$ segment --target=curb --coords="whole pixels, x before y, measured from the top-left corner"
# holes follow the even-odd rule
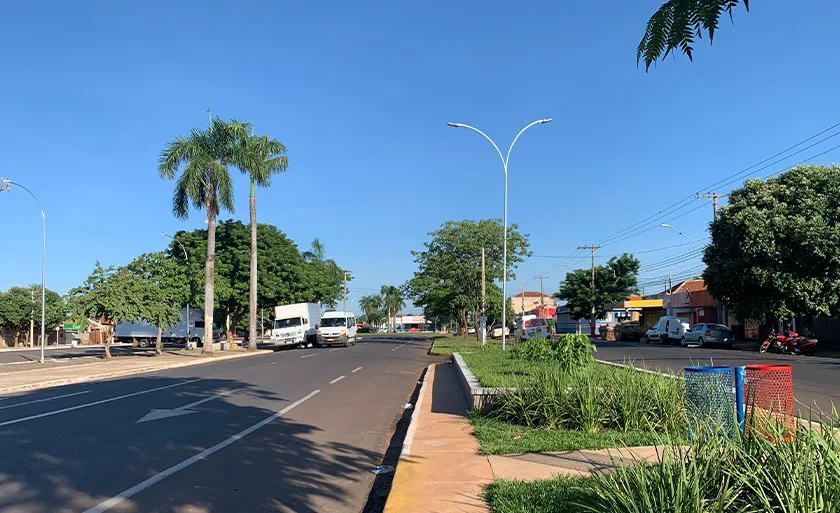
[[[418,397],[413,409],[410,422],[403,443],[400,456],[400,459],[409,457],[411,452],[411,448],[416,430],[419,416],[420,408],[422,404],[430,372],[433,374],[436,364],[431,364],[427,369],[419,392]]]
[[[164,365],[144,367],[84,376],[5,387],[0,387],[0,396],[14,393],[68,385],[80,383],[100,381],[120,377],[139,374],[212,363],[217,363],[223,361],[266,354],[274,352],[267,350],[259,350],[255,351],[220,357],[194,357],[194,361],[177,362]]]
[[[490,404],[492,396],[515,390],[512,388],[494,388],[482,386],[479,380],[469,368],[460,353],[452,353],[452,355],[457,371],[458,377],[467,400],[475,410],[479,410]]]

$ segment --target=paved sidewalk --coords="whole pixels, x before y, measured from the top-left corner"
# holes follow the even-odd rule
[[[110,360],[103,359],[90,363],[56,366],[48,366],[0,374],[0,395],[83,382],[102,380],[134,374],[163,370],[173,368],[217,362],[222,360],[266,354],[272,352],[261,350],[253,351],[232,350],[219,352],[213,357],[196,355],[164,353],[162,357],[116,357]]]

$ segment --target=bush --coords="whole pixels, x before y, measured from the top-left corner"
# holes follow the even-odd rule
[[[516,358],[522,359],[535,362],[549,362],[555,360],[555,352],[551,341],[544,338],[527,339],[521,346],[515,348],[513,353]]]
[[[587,336],[568,334],[555,341],[542,338],[526,340],[520,347],[516,348],[514,354],[516,358],[537,362],[557,362],[561,370],[566,371],[582,367],[594,361],[592,354],[597,351],[596,347],[592,344]]]

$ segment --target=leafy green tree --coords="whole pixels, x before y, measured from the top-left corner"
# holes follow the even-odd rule
[[[34,308],[34,303],[31,289],[23,287],[12,287],[7,291],[0,294],[0,322],[4,328],[12,333],[14,346],[18,346],[20,333],[26,330]]]
[[[183,220],[189,217],[190,206],[206,212],[208,225],[205,264],[205,340],[212,341],[213,310],[217,216],[222,208],[234,212],[233,185],[228,166],[237,164],[238,148],[250,135],[251,125],[237,121],[226,122],[218,118],[213,118],[207,130],[193,129],[188,137],[179,136],[169,142],[161,153],[158,170],[161,178],[173,180],[183,164],[183,171],[177,180],[173,197],[173,214]],[[213,353],[213,344],[204,344],[202,352]]]
[[[611,258],[606,264],[595,267],[595,285],[593,289],[591,269],[579,269],[567,274],[564,281],[560,285],[560,291],[554,296],[560,299],[566,300],[572,319],[586,318],[590,323],[591,334],[594,335],[595,321],[604,318],[607,312],[604,305],[614,301],[623,300],[632,294],[637,293],[638,275],[640,264],[639,260],[626,253],[621,256]],[[595,319],[591,318],[593,304],[595,308]]]
[[[396,318],[400,310],[406,306],[403,293],[398,287],[391,285],[382,285],[380,293],[382,297],[384,306],[387,310],[388,319],[389,321],[390,331],[395,331],[396,327]]]
[[[727,14],[733,20],[733,9],[741,3],[749,11],[749,0],[688,0],[668,0],[656,11],[648,21],[644,35],[637,48],[637,62],[644,61],[646,70],[660,58],[664,58],[674,50],[682,51],[692,62],[695,38],[701,39],[705,31],[711,45],[722,15]]]
[[[732,191],[727,206],[721,209],[717,221],[711,224],[711,241],[704,254],[705,269],[703,277],[712,296],[730,305],[741,318],[770,322],[790,319],[794,314],[834,316],[840,315],[840,166],[805,165],[797,167],[768,180],[749,180],[740,188]]]
[[[258,284],[257,273],[257,227],[255,185],[262,187],[269,187],[272,175],[286,171],[288,167],[288,160],[286,156],[286,148],[282,143],[267,136],[251,136],[241,142],[235,164],[250,177],[250,265],[249,288],[249,341],[248,348],[253,350],[257,349],[257,288]]]
[[[429,312],[441,317],[451,316],[457,319],[463,332],[466,328],[469,316],[478,320],[482,309],[481,249],[485,247],[486,259],[486,275],[487,285],[503,278],[503,246],[504,230],[500,219],[448,221],[438,230],[430,233],[431,240],[424,244],[425,250],[412,252],[418,267],[413,278],[406,284],[405,291],[414,303]],[[514,223],[508,227],[508,253],[507,258],[509,279],[515,279],[514,268],[530,254],[528,236],[517,232],[518,226]]]
[[[375,294],[370,294],[361,297],[359,300],[359,305],[364,312],[364,316],[368,323],[373,324],[372,320],[378,312],[382,310],[384,303],[382,296]]]
[[[157,327],[156,354],[162,355],[162,331],[172,329],[182,320],[181,305],[185,304],[189,296],[189,285],[184,279],[184,269],[175,259],[167,257],[164,252],[155,252],[141,255],[128,265],[127,269],[143,280],[142,287],[137,288],[142,292],[144,297],[140,305],[139,317],[146,320]]]

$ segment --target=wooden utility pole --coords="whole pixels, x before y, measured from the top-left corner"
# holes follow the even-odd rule
[[[577,247],[578,250],[587,249],[591,251],[591,283],[593,298],[595,294],[595,251],[601,247],[598,245],[586,245]],[[590,327],[590,335],[594,337],[595,335],[595,320],[596,306],[594,300],[591,306]]]
[[[720,198],[729,197],[729,194],[719,194],[713,191],[713,193],[702,195],[696,195],[696,199],[712,199],[713,205],[713,218],[715,222],[717,220],[718,200]]]
[[[479,324],[482,331],[480,337],[481,345],[484,346],[486,342],[486,275],[485,252],[485,247],[482,246],[481,254],[482,280],[481,286],[482,292],[482,310]],[[504,300],[503,302],[503,309],[504,307]]]

